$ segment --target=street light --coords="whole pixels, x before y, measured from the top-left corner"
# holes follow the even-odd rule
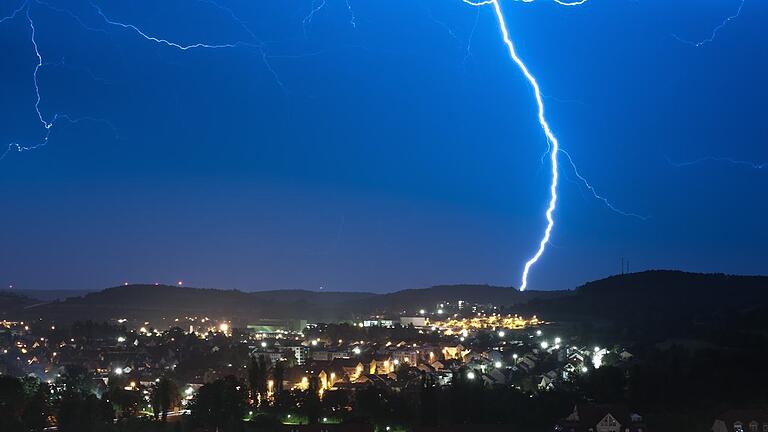
[[[471,371],[467,373],[467,378],[470,380],[474,380],[476,376],[474,372],[472,371]]]

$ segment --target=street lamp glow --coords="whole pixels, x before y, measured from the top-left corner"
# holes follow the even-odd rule
[[[117,368],[115,368],[114,373],[117,375],[122,375],[123,373],[123,369],[119,367]]]
[[[542,349],[546,349],[550,346],[549,345],[547,341],[542,341],[540,345]]]
[[[602,349],[598,346],[594,347],[594,352],[596,352],[596,353],[600,351]]]
[[[359,347],[355,347],[353,350],[354,354],[358,355],[362,352],[361,351]]]
[[[540,330],[536,330],[536,336],[540,336],[542,335],[542,331]]]
[[[505,337],[505,333],[504,331],[500,331],[499,330],[498,335],[500,338],[504,338]]]
[[[437,312],[437,314],[442,314],[444,313],[443,309],[438,309]]]
[[[121,343],[125,341],[126,340],[125,337],[121,336],[120,335],[117,339],[118,342]]]
[[[560,337],[556,337],[554,340],[555,344],[557,345],[561,344],[561,339]]]
[[[518,359],[518,354],[514,353],[516,354],[512,354],[514,355],[512,356],[514,360]]]
[[[222,323],[219,325],[219,329],[220,331],[225,333],[228,332],[229,328],[229,325],[226,323]]]
[[[497,369],[502,367],[502,362],[498,361],[497,360],[494,364],[495,368],[497,368]]]
[[[471,371],[467,373],[467,378],[471,380],[474,380],[476,376],[474,372]]]
[[[185,390],[185,394],[187,395],[191,395],[194,391],[195,390],[191,387],[189,387]]]

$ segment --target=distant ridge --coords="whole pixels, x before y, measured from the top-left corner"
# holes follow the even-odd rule
[[[641,272],[614,276],[584,284],[576,289],[573,295],[550,299],[534,300],[520,309],[527,312],[534,311],[553,320],[581,322],[590,325],[608,325],[616,329],[634,329],[646,332],[645,336],[674,333],[697,323],[708,323],[715,327],[721,327],[755,311],[768,315],[768,276],[741,276],[716,273],[711,274],[693,273],[671,270],[652,270]]]
[[[0,293],[6,294],[19,295],[33,299],[44,301],[62,300],[71,297],[77,297],[82,296],[95,291],[93,290],[45,290],[23,289],[5,289],[0,291]]]
[[[536,314],[546,319],[627,322],[653,319],[660,322],[665,316],[688,319],[708,314],[768,305],[768,277],[688,273],[679,271],[659,270],[613,276],[584,284],[572,291],[519,291],[515,288],[476,284],[442,285],[420,289],[409,289],[386,294],[296,290],[241,291],[182,287],[171,285],[129,285],[110,288],[76,297],[42,303],[38,301],[10,299],[8,305],[24,304],[18,313],[28,317],[49,317],[62,320],[70,320],[85,316],[95,319],[122,317],[167,317],[191,314],[219,318],[224,317],[246,321],[264,318],[275,319],[295,318],[322,321],[350,320],[376,313],[413,313],[419,309],[434,310],[440,302],[454,302],[462,300],[472,303],[490,303],[528,314]]]

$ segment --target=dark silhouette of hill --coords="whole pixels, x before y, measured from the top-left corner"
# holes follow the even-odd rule
[[[534,300],[518,308],[522,313],[536,313],[550,320],[579,322],[591,328],[601,327],[610,329],[615,333],[623,332],[637,339],[646,338],[650,339],[677,336],[689,337],[722,329],[749,316],[754,320],[754,312],[768,309],[768,276],[737,276],[733,275],[689,273],[678,271],[657,270],[615,276],[587,283],[577,288],[572,295],[551,299]]]
[[[0,317],[13,319],[12,315],[22,309],[39,302],[39,301],[16,293],[6,292],[0,292]]]
[[[262,318],[324,320],[354,319],[375,312],[399,313],[405,310],[412,312],[421,308],[432,310],[441,302],[490,303],[501,306],[511,306],[513,310],[527,314],[535,314],[547,320],[588,322],[640,328],[659,327],[686,322],[723,319],[732,314],[768,307],[768,277],[686,273],[678,271],[649,271],[611,277],[587,283],[571,291],[519,291],[513,288],[484,285],[446,285],[420,289],[409,289],[386,294],[292,290],[245,292],[234,290],[203,289],[163,285],[130,285],[111,288],[77,297],[41,304],[37,301],[12,298],[8,300],[9,308],[18,308],[28,317],[46,317],[67,320],[87,316],[93,319],[124,317],[178,317],[186,315],[204,315],[214,318],[226,317],[234,319],[252,320]],[[750,320],[759,319],[753,312]]]
[[[83,296],[37,305],[27,310],[27,314],[67,319],[85,314],[94,319],[103,319],[119,317],[178,317],[188,315],[205,315],[211,317],[237,317],[247,320],[260,318],[326,320],[351,319],[373,312],[399,312],[406,309],[410,311],[421,308],[433,309],[439,302],[463,300],[474,303],[492,303],[498,305],[513,305],[534,298],[548,298],[562,294],[558,292],[520,292],[512,288],[483,285],[456,285],[406,290],[388,294],[379,294],[360,292],[333,292],[294,290],[280,290],[249,292],[233,290],[205,289],[163,285],[126,285],[89,293]]]
[[[66,298],[82,296],[95,291],[91,290],[45,290],[23,289],[10,289],[0,291],[0,294],[14,294],[41,301],[65,300]]]
[[[349,317],[338,305],[342,303],[374,296],[374,294],[347,292],[316,292],[297,290],[288,290],[249,292],[233,290],[205,289],[165,285],[125,285],[87,294],[83,296],[52,302],[32,308],[29,313],[45,316],[53,316],[63,319],[86,312],[90,317],[102,319],[118,317],[177,317],[189,315],[203,315],[213,317],[229,317],[246,319],[273,318],[337,319],[341,316]]]
[[[408,289],[386,294],[379,295],[365,300],[365,302],[357,302],[349,305],[357,310],[370,311],[396,311],[420,309],[434,310],[437,304],[444,302],[454,303],[460,300],[470,303],[476,303],[481,304],[490,303],[501,306],[509,306],[527,302],[534,299],[553,298],[567,294],[567,291],[527,291],[521,292],[514,288],[485,285],[463,284],[459,285],[442,285],[420,289]]]

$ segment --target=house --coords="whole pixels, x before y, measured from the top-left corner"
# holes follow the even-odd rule
[[[712,432],[768,432],[768,409],[757,409],[749,410],[741,409],[739,410],[730,410],[723,413],[716,418],[712,427]]]
[[[555,427],[555,431],[562,432],[647,432],[642,416],[632,412],[625,406],[616,404],[615,405],[577,404],[574,408],[573,412],[565,419],[560,421]]]
[[[470,350],[465,348],[463,345],[459,344],[455,347],[451,346],[447,346],[443,347],[442,353],[445,359],[457,359],[461,360],[465,356],[470,353]]]

